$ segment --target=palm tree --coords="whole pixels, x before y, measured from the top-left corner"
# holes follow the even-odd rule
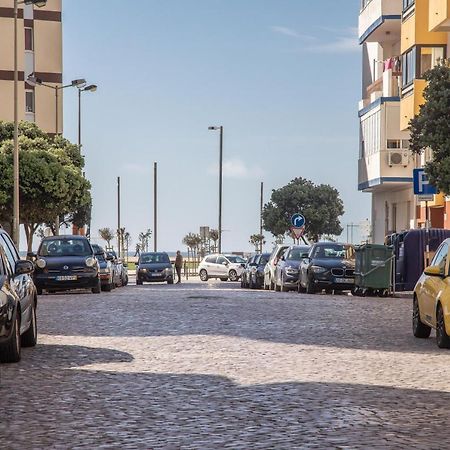
[[[141,232],[138,237],[139,242],[140,246],[140,251],[145,252],[149,251],[148,250],[149,243],[152,233],[153,232],[149,229],[148,228],[146,232]]]
[[[261,252],[262,253],[263,246],[266,243],[264,235],[260,234],[254,234],[250,236],[250,240],[249,242],[255,247],[255,251],[257,252]]]
[[[112,229],[105,227],[107,228],[102,228],[98,230],[100,237],[107,242],[107,247],[110,248],[111,248],[111,242],[114,238],[115,233],[114,232]]]
[[[219,239],[219,234],[218,230],[214,229],[211,229],[209,232],[209,239],[213,241],[214,243],[213,253],[215,253],[217,249],[217,242]]]

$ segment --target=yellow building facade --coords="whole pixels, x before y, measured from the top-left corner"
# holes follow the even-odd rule
[[[46,6],[41,8],[23,4],[19,6],[18,25],[19,119],[34,122],[49,134],[62,133],[62,91],[59,92],[57,106],[55,90],[42,86],[31,86],[26,81],[29,75],[34,74],[46,84],[54,87],[62,85],[62,35],[61,0],[48,0]],[[13,0],[0,0],[0,120],[14,121],[14,17]],[[58,121],[58,129],[55,128]]]
[[[449,57],[448,50],[450,43],[450,0],[361,0],[359,23],[359,38],[363,53],[363,94],[359,109],[360,125],[360,146],[358,183],[360,191],[370,193],[372,197],[372,234],[374,242],[382,243],[385,235],[423,226],[425,221],[424,205],[418,203],[413,193],[412,183],[413,169],[423,166],[430,155],[414,156],[409,150],[409,122],[419,112],[424,100],[423,93],[426,86],[424,74],[438,63],[440,59]],[[442,227],[450,225],[450,213],[448,219],[446,211],[450,211],[450,203],[441,194],[430,205],[430,216],[433,226]]]

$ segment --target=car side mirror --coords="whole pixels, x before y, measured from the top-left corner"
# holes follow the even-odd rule
[[[33,252],[28,252],[27,254],[27,258],[31,259],[35,259],[37,258],[37,254]]]
[[[22,260],[20,260],[16,262],[14,276],[18,276],[32,273],[34,270],[34,264],[30,261]]]
[[[228,266],[228,262],[224,261],[222,264],[222,265],[227,266]]]
[[[304,253],[301,255],[301,259],[307,259],[309,258],[309,254],[308,253]]]
[[[425,275],[432,276],[443,277],[444,275],[441,270],[439,266],[428,266],[424,271]]]
[[[286,261],[285,256],[283,256],[279,259],[281,259],[281,261],[285,261],[285,259]]]
[[[111,255],[107,255],[106,259],[108,260],[106,261],[113,261],[114,259],[115,258]]]
[[[304,263],[309,263],[311,261],[311,257],[310,259],[307,255],[307,257],[304,257],[303,260]]]

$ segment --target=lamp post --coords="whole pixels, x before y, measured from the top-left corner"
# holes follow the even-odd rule
[[[31,74],[27,79],[28,84],[34,86],[38,85],[52,89],[55,91],[55,103],[56,101],[55,110],[56,117],[55,120],[55,135],[59,135],[59,91],[69,87],[76,87],[79,89],[86,87],[86,79],[80,79],[72,80],[70,84],[59,86],[58,85],[54,86],[49,84],[44,83],[43,80]]]
[[[218,244],[218,252],[221,253],[222,251],[222,201],[223,179],[223,126],[210,126],[208,129],[212,131],[220,131],[220,135],[219,158],[219,216],[218,231],[219,235]]]
[[[13,166],[13,231],[13,238],[16,245],[19,249],[20,239],[20,204],[19,197],[20,191],[19,168],[19,156],[18,129],[19,125],[18,108],[18,80],[19,76],[18,69],[18,4],[35,5],[38,7],[44,7],[48,0],[26,0],[22,1],[14,0],[14,82],[14,137]]]
[[[81,153],[82,146],[81,127],[81,121],[82,117],[81,112],[81,104],[82,92],[95,92],[97,89],[97,85],[88,85],[90,86],[82,87],[78,87],[78,145]]]

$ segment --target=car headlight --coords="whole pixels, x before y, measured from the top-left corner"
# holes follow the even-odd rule
[[[36,262],[36,266],[41,269],[45,268],[46,266],[46,260],[42,259],[38,259]]]
[[[145,272],[143,273],[147,272],[147,269],[143,268],[139,268],[140,273],[141,272]]]
[[[287,267],[286,269],[286,273],[288,273],[295,274],[299,272],[299,270],[293,267]]]
[[[327,269],[323,267],[317,266],[312,266],[311,269],[314,273],[323,273],[327,271]]]
[[[96,263],[96,260],[93,258],[90,257],[85,260],[85,263],[88,268],[89,267],[94,267]]]
[[[166,268],[165,271],[165,273],[170,275],[171,273],[172,275],[173,271],[171,268]]]

